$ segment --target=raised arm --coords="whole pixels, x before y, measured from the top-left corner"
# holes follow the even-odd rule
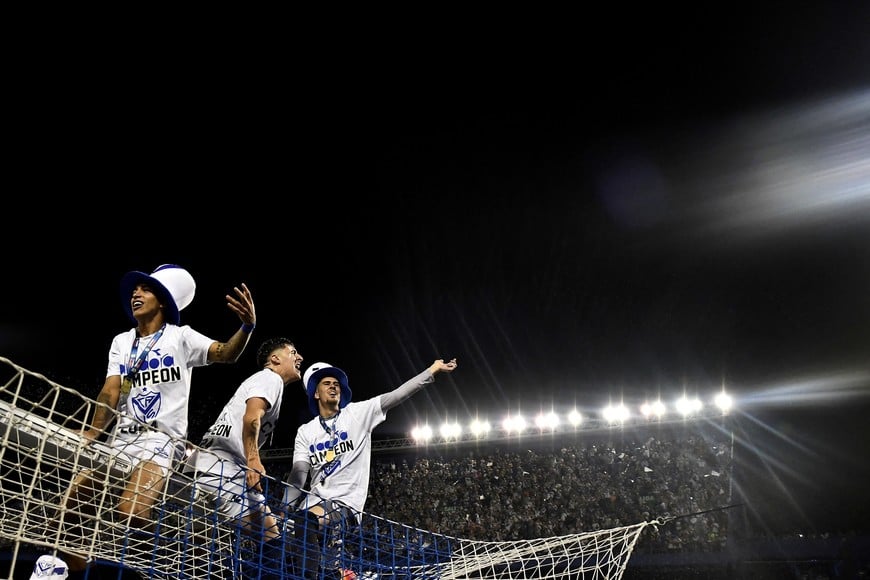
[[[437,359],[427,369],[401,385],[395,389],[382,395],[381,398],[381,410],[386,413],[386,412],[409,398],[428,384],[434,382],[434,376],[441,372],[452,372],[457,366],[457,362],[455,358],[446,363],[441,359]]]
[[[251,293],[247,286],[242,282],[241,288],[233,287],[238,298],[226,294],[227,306],[239,316],[242,326],[225,342],[213,342],[209,349],[208,356],[208,362],[235,363],[241,355],[248,343],[252,331],[256,324],[256,318],[254,305]]]

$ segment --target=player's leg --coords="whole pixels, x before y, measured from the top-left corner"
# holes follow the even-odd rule
[[[130,456],[138,460],[115,507],[121,523],[138,528],[146,528],[152,523],[152,508],[162,496],[172,467],[183,454],[183,444],[173,440],[167,434],[157,431],[146,430],[140,433],[134,440],[124,443],[121,449]]]
[[[353,556],[355,539],[352,532],[358,524],[357,514],[349,507],[339,502],[325,502],[323,507],[327,508],[321,520],[321,527],[323,531],[323,557],[321,566],[324,570],[324,578],[342,579],[356,576],[351,570],[345,568],[345,562]]]
[[[323,535],[322,530],[325,510],[322,504],[317,504],[306,510],[300,511],[292,515],[294,522],[294,560],[296,575],[307,580],[314,579],[318,577],[323,549],[322,544]]]
[[[153,461],[147,460],[141,462],[135,467],[128,480],[127,484],[120,497],[117,508],[121,521],[132,527],[145,528],[151,523],[151,510],[162,494],[166,478],[164,468]]]
[[[263,493],[247,489],[241,518],[244,532],[253,539],[256,547],[250,561],[257,569],[249,573],[243,577],[258,577],[264,580],[279,580],[286,577],[286,561],[287,549],[281,528],[276,517],[272,512]]]
[[[75,543],[87,536],[86,529],[83,525],[82,515],[88,514],[92,516],[96,515],[90,501],[97,495],[95,473],[88,470],[75,475],[68,494],[62,501],[61,508],[55,518],[57,525],[63,525],[65,542]],[[89,566],[85,558],[69,552],[62,553],[70,571],[83,571]]]

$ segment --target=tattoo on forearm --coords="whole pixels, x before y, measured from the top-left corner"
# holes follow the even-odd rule
[[[258,439],[260,428],[260,420],[252,420],[247,427],[247,437],[244,438],[247,444],[245,450],[247,458],[259,458],[259,448]]]
[[[106,425],[109,420],[110,416],[108,410],[104,407],[98,407],[95,411],[93,421],[92,423],[94,427],[102,428]]]

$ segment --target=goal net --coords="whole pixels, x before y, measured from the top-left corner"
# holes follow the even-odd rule
[[[99,440],[89,443],[80,435],[99,403],[0,356],[0,553],[0,573],[11,579],[31,569],[38,554],[51,554],[62,559],[68,554],[134,571],[144,578],[175,579],[297,578],[472,579],[621,579],[641,532],[648,526],[663,523],[658,520],[610,529],[530,540],[488,542],[445,536],[366,513],[342,519],[324,531],[297,512],[288,513],[281,504],[284,482],[266,480],[266,501],[281,523],[282,533],[268,551],[259,535],[249,532],[236,520],[225,517],[212,494],[202,493],[178,466],[164,484],[147,525],[138,527],[114,511],[133,465],[130,459]],[[75,477],[83,472],[91,473],[96,484],[73,500],[70,487]]]

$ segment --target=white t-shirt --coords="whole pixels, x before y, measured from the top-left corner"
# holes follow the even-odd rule
[[[269,369],[264,369],[252,375],[241,384],[222,410],[214,424],[206,431],[200,446],[215,454],[220,458],[244,467],[248,464],[243,444],[243,422],[247,400],[253,397],[260,397],[268,402],[269,406],[261,420],[258,442],[261,448],[270,437],[276,426],[279,417],[284,389],[284,382],[280,375]],[[215,464],[215,458],[211,454],[195,452],[195,457],[190,458],[197,471],[222,474],[221,466]]]
[[[208,350],[215,341],[186,325],[181,327],[170,324],[166,324],[162,335],[152,347],[137,374],[133,387],[127,396],[122,393],[118,409],[121,414],[114,428],[115,437],[127,441],[137,438],[141,423],[147,424],[177,438],[186,438],[188,430],[188,413],[192,368],[207,365]],[[128,372],[131,352],[136,335],[136,328],[116,335],[113,340],[109,352],[107,376],[119,375],[123,378]],[[139,337],[137,355],[144,351],[153,336]]]
[[[349,403],[335,418],[321,421],[319,416],[299,427],[295,440],[293,462],[310,462],[310,485],[311,493],[307,499],[307,505],[313,505],[324,499],[340,501],[357,511],[362,513],[367,498],[370,475],[371,451],[371,434],[373,429],[386,419],[386,415],[381,408],[381,395],[364,401]]]

